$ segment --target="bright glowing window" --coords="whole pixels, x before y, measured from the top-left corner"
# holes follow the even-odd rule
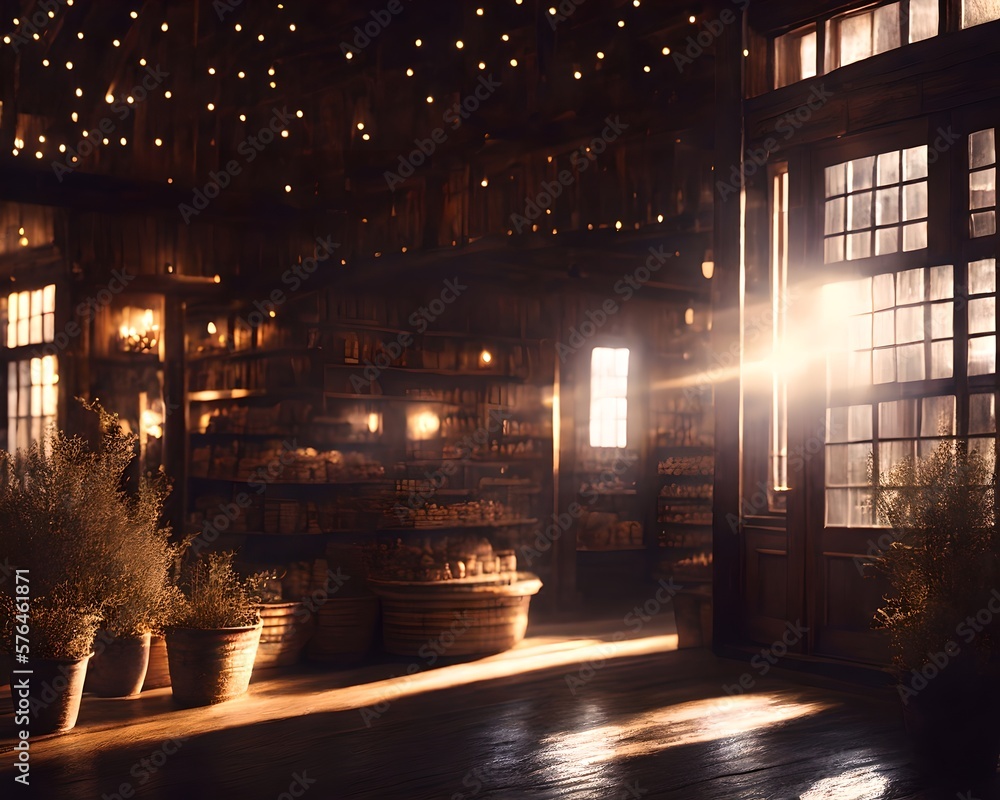
[[[629,361],[629,350],[625,348],[610,348],[598,347],[593,349],[591,362],[590,425],[590,447],[626,448],[627,444],[627,392]]]
[[[7,449],[25,448],[33,441],[39,440],[47,426],[55,421],[57,401],[57,386],[58,380],[57,361],[55,356],[48,355],[42,357],[9,362],[7,366],[7,398],[8,414]]]
[[[968,351],[968,374],[972,376],[994,374],[996,369],[996,261],[992,258],[971,262],[968,266],[968,330],[969,334]]]
[[[812,24],[790,32],[775,39],[775,89],[816,75],[817,59],[816,49],[817,45],[816,25]]]
[[[962,27],[967,28],[995,20],[1000,18],[1000,0],[962,0]]]
[[[8,348],[51,342],[54,337],[55,285],[49,285],[41,289],[11,293],[7,300],[7,318],[5,342]]]
[[[969,136],[968,149],[970,174],[969,183],[970,235],[974,238],[996,233],[996,161],[995,130],[991,128],[973,133]]]
[[[911,43],[930,38],[937,35],[939,30],[939,7],[938,0],[909,0],[909,42]]]
[[[899,47],[901,43],[900,6],[898,2],[841,15],[828,20],[826,24],[826,46],[825,60],[827,72]]]
[[[826,263],[861,259],[904,251],[920,250],[927,247],[928,225],[928,149],[925,144],[915,147],[852,160],[828,167],[825,172],[825,226],[824,259]]]
[[[772,373],[772,399],[770,433],[770,461],[771,467],[770,484],[772,506],[780,508],[788,487],[788,378],[780,368],[785,362],[784,355],[787,335],[787,317],[789,177],[786,165],[782,165],[772,176],[771,237],[771,255],[772,357],[775,367]]]

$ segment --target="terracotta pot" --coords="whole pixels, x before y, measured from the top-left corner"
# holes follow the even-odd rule
[[[260,604],[261,621],[263,628],[254,666],[255,670],[266,669],[295,664],[312,632],[314,622],[301,602],[283,602]]]
[[[955,669],[956,674],[943,673],[927,681],[927,685],[914,695],[902,690],[900,695],[906,697],[903,707],[904,724],[921,770],[928,773],[973,778],[991,777],[996,774],[1000,749],[1000,688],[993,679],[962,673],[960,669]]]
[[[150,648],[149,663],[142,689],[144,691],[171,686],[165,636],[155,636],[151,638]]]
[[[84,658],[75,660],[32,658],[26,668],[32,671],[30,675],[17,674],[16,669],[11,672],[11,691],[17,728],[22,731],[26,727],[20,723],[23,710],[30,709],[27,726],[31,737],[48,734],[70,731],[76,724],[80,707],[88,663],[91,658],[89,654]],[[24,688],[20,685],[25,680],[28,685],[26,696]]]
[[[87,671],[85,690],[93,693],[100,697],[136,697],[141,691],[147,671],[150,652],[151,634],[147,632],[141,637],[124,639],[106,638],[99,632],[95,648],[95,652]]]
[[[176,628],[167,633],[166,642],[172,690],[175,702],[182,707],[202,706],[224,702],[240,696],[247,691],[262,630],[262,623],[252,627],[213,629]]]

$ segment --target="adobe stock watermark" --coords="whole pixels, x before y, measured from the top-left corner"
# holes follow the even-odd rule
[[[15,34],[10,39],[9,43],[13,48],[15,54],[19,53],[20,48],[31,43],[37,35],[48,26],[55,17],[57,11],[66,4],[66,0],[40,0],[37,8],[29,18],[22,19]]]
[[[677,585],[672,577],[668,579],[661,579],[654,595],[625,614],[622,620],[625,627],[637,633],[663,610],[684,587]],[[582,663],[574,674],[565,674],[564,679],[571,694],[575,696],[579,690],[586,686],[599,670],[605,667],[609,658],[614,656],[619,650],[619,643],[626,639],[625,631],[620,630],[613,633],[612,642],[598,646],[600,657]]]
[[[571,327],[567,345],[559,340],[556,344],[556,350],[562,363],[585,346],[588,340],[592,338],[621,308],[614,296],[604,300],[601,306],[596,309],[587,309],[585,313],[586,319],[577,326]],[[658,247],[649,246],[648,250],[650,254],[643,265],[624,275],[613,286],[614,295],[621,298],[621,304],[628,302],[651,278],[674,253],[667,253],[662,245]]]
[[[613,120],[610,116],[605,118],[605,125],[600,134],[584,145],[572,152],[570,156],[570,165],[576,169],[575,173],[567,169],[561,170],[554,181],[543,181],[540,189],[534,198],[526,197],[525,202],[524,214],[512,213],[510,220],[512,229],[519,234],[526,228],[530,228],[561,195],[565,189],[572,185],[583,172],[615,141],[629,128],[629,124],[620,122],[620,118],[617,114]]]
[[[727,26],[734,24],[749,5],[750,0],[730,0],[738,9],[739,14],[731,8],[723,8],[718,17],[705,23],[703,29],[695,36],[688,36],[683,50],[677,49],[671,51],[672,58],[680,73],[688,66],[703,55],[723,33]]]
[[[265,148],[276,140],[294,117],[285,106],[282,110],[273,107],[271,118],[256,134],[249,136],[237,146],[237,153],[243,157],[243,163],[235,159],[231,159],[218,171],[211,171],[207,182],[201,187],[194,189],[191,202],[178,204],[178,210],[183,220],[187,224],[209,206],[232,182],[242,172],[245,165],[252,163]]]
[[[63,160],[55,159],[50,164],[57,179],[61,184],[65,175],[73,173],[82,163],[82,161],[93,153],[113,135],[117,128],[117,123],[110,117],[104,117],[95,128],[88,130],[77,144],[66,148]],[[162,85],[169,75],[158,66],[145,68],[146,73],[141,82],[133,87],[128,93],[113,100],[111,110],[118,118],[120,123],[129,117],[135,104],[143,102],[153,90]]]
[[[787,142],[810,120],[815,113],[827,104],[834,93],[826,90],[824,84],[812,88],[806,100],[795,109],[781,116],[775,124],[774,135],[768,137],[757,148],[751,147],[746,149],[742,164],[732,166],[728,180],[717,179],[716,188],[722,201],[726,201],[731,194],[739,194],[745,180],[766,168],[772,155],[780,149],[782,142]]]
[[[576,12],[576,10],[587,0],[560,0],[559,4],[550,6],[547,11],[546,19],[553,31],[556,29],[559,24],[565,21]]]
[[[124,782],[119,785],[117,791],[110,794],[102,793],[101,800],[129,800],[137,796],[136,785],[142,786],[149,782],[152,776],[165,765],[170,756],[175,755],[186,742],[190,741],[190,737],[176,737],[166,741],[149,755],[136,762],[131,768],[129,773],[136,782]]]
[[[297,772],[293,773],[287,790],[281,792],[277,795],[276,800],[293,800],[297,798],[301,798],[313,785],[317,783],[317,780],[308,778],[306,769],[300,774]]]
[[[402,13],[403,7],[401,0],[389,0],[384,9],[375,9],[370,12],[371,19],[365,21],[363,25],[356,25],[353,31],[355,35],[351,43],[342,40],[340,47],[342,53],[348,58],[358,54],[367,47],[386,29],[396,16]]]
[[[799,620],[792,623],[786,623],[786,628],[781,637],[768,648],[762,649],[750,659],[750,665],[759,677],[764,677],[789,651],[793,647],[799,643],[810,629]],[[756,684],[756,680],[750,670],[742,674],[737,682],[731,685],[723,684],[721,689],[730,697],[750,691]]]
[[[427,139],[414,139],[415,149],[398,157],[397,171],[384,171],[384,177],[391,191],[414,175],[417,169],[428,161],[442,144],[447,141],[449,136],[444,127],[436,127]],[[480,76],[475,91],[446,109],[442,116],[442,120],[452,131],[456,130],[474,113],[479,109],[480,105],[491,97],[502,84],[490,76]]]
[[[469,614],[467,610],[453,612],[453,620],[449,627],[423,644],[418,650],[418,656],[427,667],[433,667],[439,659],[446,656],[448,652],[463,635],[470,629]],[[360,714],[367,728],[371,727],[374,721],[380,719],[391,707],[392,702],[404,693],[403,687],[413,680],[413,675],[422,670],[422,663],[414,661],[407,666],[405,675],[400,676],[401,680],[388,684],[379,702],[359,709]],[[394,673],[391,678],[397,677]]]
[[[316,237],[316,245],[313,255],[303,260],[298,264],[285,270],[281,278],[282,283],[290,287],[288,292],[293,293],[301,287],[302,283],[316,272],[320,264],[326,262],[341,245],[333,241],[331,236]],[[277,309],[289,300],[289,294],[279,288],[271,289],[267,299],[254,301],[254,309],[245,316],[237,316],[236,323],[250,330],[257,328],[276,314]]]

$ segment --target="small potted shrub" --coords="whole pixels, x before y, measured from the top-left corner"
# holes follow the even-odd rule
[[[123,435],[115,417],[97,405],[83,405],[97,415],[101,431],[93,448],[84,439],[52,429],[46,432],[43,440],[15,453],[0,452],[0,562],[25,571],[26,584],[12,578],[0,584],[0,645],[9,655],[28,656],[32,734],[62,732],[75,726],[85,676],[96,630],[106,611],[127,601],[134,551],[128,548],[133,537],[132,502],[122,490],[122,478],[134,455],[133,438]],[[16,587],[28,587],[25,595]]]
[[[967,775],[995,773],[1000,749],[1000,625],[993,621],[1000,584],[1000,536],[996,526],[994,456],[969,448],[966,442],[943,441],[934,451],[920,459],[906,459],[883,473],[874,487],[878,519],[893,529],[893,543],[873,561],[892,589],[876,616],[876,624],[889,633],[906,726],[922,762],[936,770]]]
[[[167,630],[166,643],[173,696],[178,706],[187,707],[215,704],[238,697],[247,691],[261,635],[260,598],[267,575],[257,574],[243,580],[233,567],[234,552],[207,553],[186,565],[182,575],[181,588],[183,593],[173,625]]]

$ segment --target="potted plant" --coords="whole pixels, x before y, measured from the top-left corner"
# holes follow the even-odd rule
[[[970,448],[966,442],[944,441],[925,457],[898,462],[873,481],[878,521],[891,527],[894,541],[874,559],[874,565],[887,579],[891,590],[876,616],[876,625],[888,631],[906,724],[922,762],[944,772],[992,774],[996,771],[1000,741],[1000,624],[994,620],[1000,607],[1000,542],[995,513],[995,455]]]
[[[182,708],[223,702],[244,694],[248,687],[262,630],[259,606],[261,592],[268,575],[256,574],[243,580],[233,567],[234,552],[207,553],[186,565],[182,577],[181,588],[183,593],[173,626],[167,630],[166,642],[173,697]]]
[[[129,567],[123,575],[126,592],[121,602],[108,605],[104,612],[102,626],[97,635],[93,657],[89,665],[85,689],[103,697],[133,697],[141,693],[149,666],[152,636],[161,635],[180,599],[179,590],[173,579],[173,569],[183,549],[183,545],[170,543],[170,528],[160,526],[163,503],[170,490],[164,475],[141,479],[138,491],[124,511],[122,523],[130,527],[132,534],[123,552]]]
[[[105,612],[127,600],[131,528],[128,523],[130,502],[121,487],[123,475],[134,454],[132,438],[122,434],[116,418],[97,404],[83,406],[97,415],[101,430],[93,448],[83,439],[54,429],[46,430],[43,440],[15,453],[0,452],[0,562],[21,571],[0,584],[0,645],[9,655],[27,656],[30,675],[30,730],[33,735],[65,731],[75,726],[86,671],[96,630]]]

